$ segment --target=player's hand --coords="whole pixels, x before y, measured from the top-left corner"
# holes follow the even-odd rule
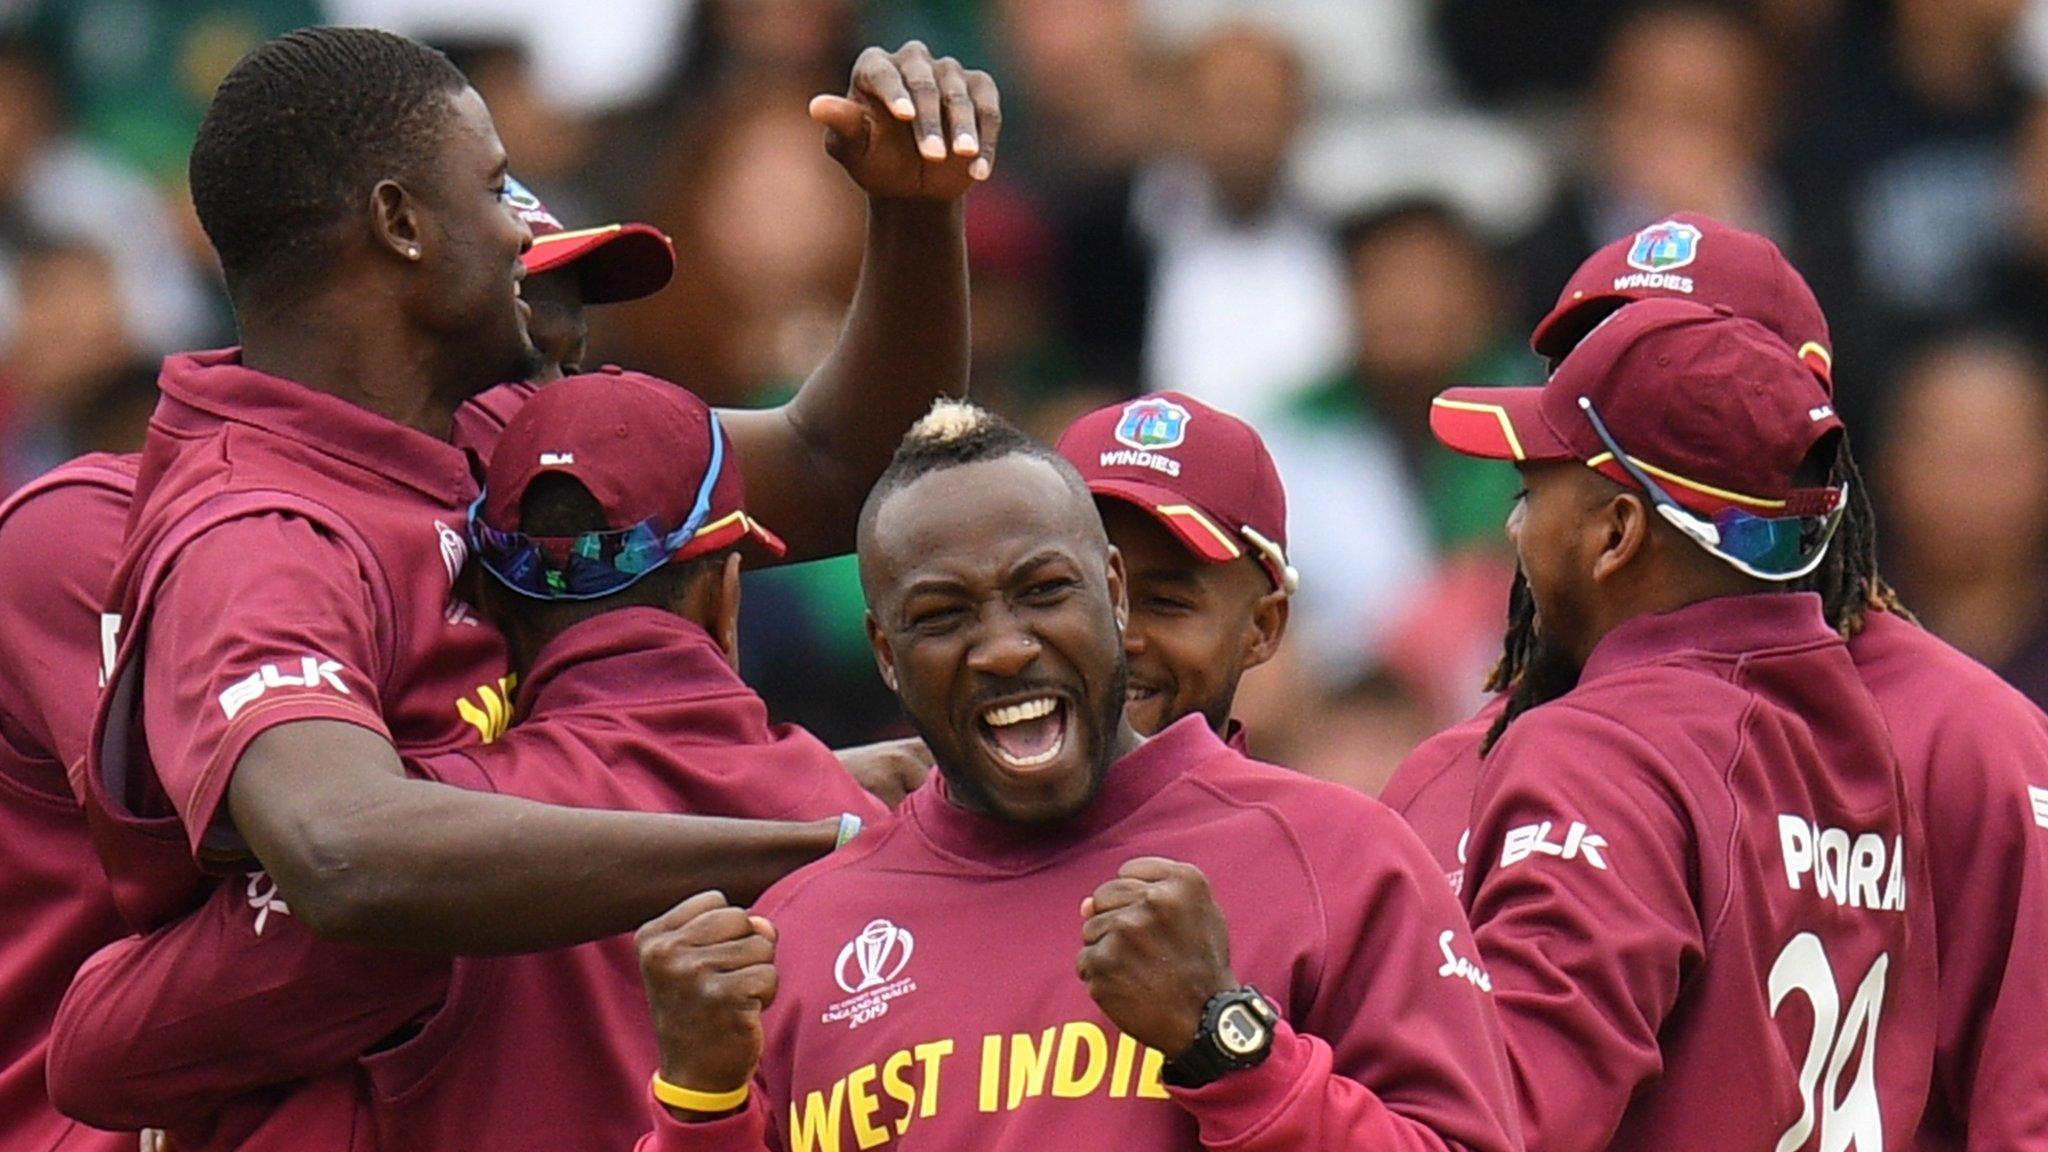
[[[893,54],[871,46],[856,59],[847,96],[815,96],[808,107],[811,117],[826,128],[826,149],[871,198],[951,202],[992,173],[1001,120],[998,86],[987,73],[965,68],[953,57],[934,58],[923,42],[912,40]]]
[[[845,768],[862,787],[892,809],[898,807],[906,796],[920,786],[934,766],[932,755],[921,739],[909,737],[836,750],[836,754]]]
[[[1103,884],[1082,906],[1083,926],[1078,971],[1092,998],[1120,1030],[1173,1059],[1194,1044],[1208,999],[1239,984],[1230,970],[1227,924],[1202,872],[1192,865],[1157,857],[1142,857],[1126,862],[1115,879]]]
[[[659,1045],[661,1077],[676,1086],[707,1092],[727,1092],[748,1083],[761,1059],[763,1047],[761,1016],[776,994],[775,931],[770,921],[729,905],[721,892],[699,893],[642,927],[635,936],[641,968]]]

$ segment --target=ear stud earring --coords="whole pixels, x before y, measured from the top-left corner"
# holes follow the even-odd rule
[[[421,248],[416,244],[411,244],[406,247],[405,252],[407,259],[417,261],[421,256]]]

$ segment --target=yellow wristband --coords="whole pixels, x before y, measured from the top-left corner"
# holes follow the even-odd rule
[[[718,1113],[732,1111],[746,1104],[750,1096],[750,1084],[744,1083],[736,1089],[724,1092],[705,1092],[682,1087],[668,1082],[657,1071],[652,1078],[651,1085],[653,1094],[660,1103],[681,1110],[704,1113]]]

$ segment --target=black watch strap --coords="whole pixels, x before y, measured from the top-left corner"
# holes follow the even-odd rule
[[[1162,1081],[1171,1087],[1199,1088],[1231,1072],[1259,1066],[1270,1052],[1279,1014],[1257,990],[1248,985],[1218,993],[1207,1002],[1198,1036],[1186,1051],[1166,1062],[1162,1070]]]

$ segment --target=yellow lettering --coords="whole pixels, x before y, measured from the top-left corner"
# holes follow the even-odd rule
[[[1159,1050],[1147,1047],[1141,1069],[1137,1094],[1139,1098],[1165,1099],[1170,1098],[1161,1079],[1164,1057]]]
[[[483,743],[493,743],[509,729],[512,719],[512,704],[515,694],[517,682],[516,674],[499,678],[496,685],[479,685],[474,692],[482,703],[481,707],[464,698],[458,698],[456,705],[458,715],[478,731]]]
[[[981,1068],[979,1088],[979,1111],[986,1113],[992,1113],[998,1110],[999,1099],[1001,1056],[1003,1038],[1002,1034],[991,1034],[983,1037]]]
[[[880,1104],[873,1091],[873,1084],[876,1078],[876,1065],[868,1064],[852,1072],[846,1080],[850,1114],[857,1143],[861,1149],[871,1149],[887,1141],[889,1137],[886,1131],[875,1126],[873,1121]]]
[[[916,1045],[914,1051],[915,1057],[922,1065],[921,1088],[918,1113],[919,1117],[931,1117],[937,1113],[939,1094],[939,1061],[954,1052],[954,1042],[948,1039]],[[909,1120],[907,1115],[901,1125],[906,1128]]]
[[[1116,1043],[1110,1093],[1113,1098],[1126,1098],[1130,1095],[1132,1071],[1138,1046],[1136,1041],[1126,1034],[1118,1033]]]
[[[1095,1023],[1083,1020],[1069,1023],[1061,1030],[1058,1050],[1054,1065],[1053,1096],[1061,1098],[1080,1098],[1096,1090],[1103,1080],[1107,1066],[1108,1048],[1107,1038]],[[1085,1070],[1081,1058],[1084,1047],[1086,1051]]]
[[[889,1057],[882,1066],[882,1083],[884,1092],[892,1099],[902,1104],[904,1111],[894,1124],[899,1136],[905,1133],[913,1117],[916,1101],[916,1091],[904,1077],[913,1059],[911,1050],[900,1050]]]
[[[796,1152],[810,1152],[815,1147],[822,1152],[840,1152],[840,1122],[847,1081],[842,1079],[832,1085],[829,1101],[817,1090],[806,1095],[801,1113],[793,1099],[790,1106],[792,1144]]]
[[[1047,1027],[1035,1045],[1029,1033],[1012,1034],[1010,1038],[1010,1068],[1007,1110],[1015,1110],[1025,1098],[1043,1095],[1046,1076],[1054,1050],[1053,1039],[1055,1028]]]

